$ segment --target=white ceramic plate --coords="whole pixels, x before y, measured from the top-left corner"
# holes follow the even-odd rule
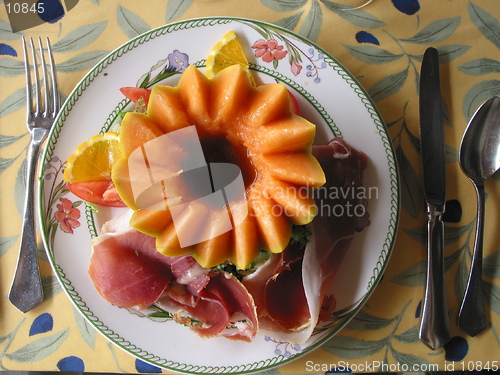
[[[146,362],[173,371],[189,373],[245,373],[261,371],[287,363],[313,350],[341,330],[363,305],[380,280],[392,250],[399,216],[399,186],[394,154],[386,127],[372,102],[353,76],[330,55],[314,44],[295,34],[270,24],[235,18],[204,18],[178,22],[148,32],[124,44],[96,65],[77,86],[64,105],[48,141],[41,174],[40,211],[45,246],[55,272],[70,299],[87,320],[106,337],[124,350]],[[347,142],[367,154],[370,161],[365,174],[365,186],[373,190],[368,205],[372,224],[356,236],[332,289],[337,301],[337,307],[326,321],[320,323],[312,337],[304,345],[296,346],[261,335],[257,336],[252,343],[236,342],[221,338],[205,340],[199,338],[187,328],[167,318],[150,318],[109,304],[99,296],[88,275],[91,251],[90,240],[99,233],[100,224],[117,212],[103,208],[96,213],[68,192],[62,178],[65,161],[79,144],[113,127],[120,111],[129,105],[119,91],[120,86],[137,86],[154,67],[148,78],[150,82],[165,68],[169,71],[180,70],[182,63],[188,62],[202,68],[212,46],[230,30],[234,30],[243,43],[252,68],[263,82],[283,82],[294,92],[300,104],[302,115],[318,125],[316,144],[325,143],[334,136],[343,136]],[[257,40],[275,40],[287,54],[268,63],[252,47]],[[163,82],[175,85],[180,74],[175,74]],[[168,56],[175,52],[179,64]]]

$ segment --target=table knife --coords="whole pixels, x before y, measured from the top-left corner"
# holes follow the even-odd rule
[[[440,348],[450,340],[450,329],[445,290],[444,245],[444,226],[442,218],[445,208],[445,193],[446,187],[444,134],[441,101],[439,66],[439,58],[438,51],[431,47],[425,51],[420,71],[419,106],[421,153],[425,199],[427,203],[427,276],[425,294],[421,317],[419,336],[422,341],[433,350]]]

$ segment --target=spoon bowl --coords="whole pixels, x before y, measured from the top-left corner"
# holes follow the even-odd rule
[[[487,323],[484,307],[482,287],[482,270],[484,219],[485,215],[485,196],[484,181],[500,169],[500,97],[492,97],[482,104],[470,120],[462,140],[459,155],[460,165],[464,173],[474,184],[477,194],[477,202],[478,210],[475,242],[470,272],[466,290],[459,313],[458,324],[461,329],[471,336],[475,336],[486,328]]]

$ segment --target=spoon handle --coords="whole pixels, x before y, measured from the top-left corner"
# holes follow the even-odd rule
[[[486,328],[487,325],[483,299],[482,282],[483,235],[484,229],[483,225],[485,214],[485,194],[484,185],[473,181],[477,192],[478,210],[476,233],[473,255],[469,277],[467,286],[458,317],[458,325],[462,330],[471,336],[475,336]]]

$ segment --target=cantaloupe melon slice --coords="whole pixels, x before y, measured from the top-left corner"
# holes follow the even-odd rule
[[[177,88],[168,86],[153,86],[148,105],[147,112],[148,115],[163,131],[165,133],[186,127],[190,125],[186,112],[179,96]]]
[[[315,125],[291,113],[289,92],[283,84],[272,84],[255,87],[244,70],[236,64],[220,71],[213,79],[208,79],[195,66],[189,66],[182,75],[177,87],[157,86],[153,88],[148,106],[147,121],[143,116],[131,115],[120,131],[125,148],[129,152],[144,140],[142,149],[151,151],[148,155],[148,163],[169,162],[169,156],[174,151],[150,147],[147,141],[160,130],[165,133],[194,126],[200,139],[208,140],[212,137],[226,140],[233,151],[232,155],[225,150],[217,150],[218,142],[200,142],[202,146],[211,144],[219,158],[230,157],[232,160],[218,160],[214,162],[239,163],[246,191],[246,202],[227,202],[233,227],[221,234],[218,229],[222,223],[208,207],[193,205],[178,217],[172,212],[172,222],[162,229],[168,214],[143,212],[134,214],[132,225],[155,236],[157,249],[167,256],[177,256],[190,253],[204,266],[211,267],[227,260],[242,268],[247,268],[262,249],[272,252],[281,252],[289,243],[293,223],[307,223],[314,217],[315,209],[310,200],[289,194],[278,196],[279,190],[294,186],[307,189],[321,186],[325,181],[325,175],[320,165],[310,152],[315,133]],[[134,199],[126,160],[116,164],[113,170],[113,179],[122,200],[134,210],[140,210]],[[183,244],[182,237],[194,231],[213,234],[212,238],[200,237],[199,242]],[[263,194],[266,180],[271,181],[270,187],[273,197]],[[178,198],[184,203],[191,202],[192,196],[183,196],[181,189],[176,189],[181,192]],[[235,220],[239,216],[245,216],[240,220]]]
[[[310,149],[314,140],[316,130],[316,126],[303,118],[292,114],[290,117],[276,121],[260,127],[256,131],[256,138],[254,150],[264,154],[269,153],[280,153],[302,151],[306,151]],[[288,141],[283,142],[284,138]]]

